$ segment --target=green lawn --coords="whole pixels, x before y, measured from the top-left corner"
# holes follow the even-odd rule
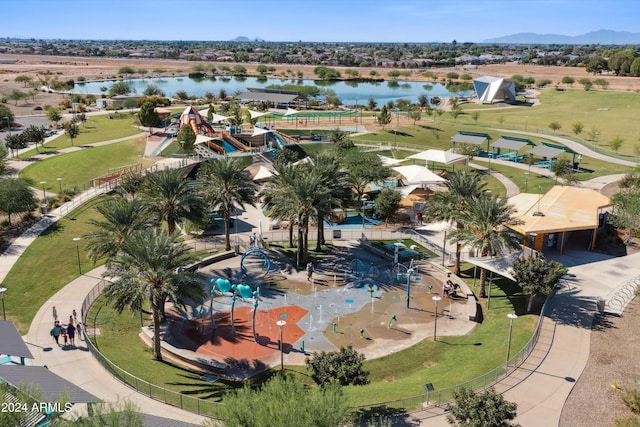
[[[39,188],[38,182],[46,181],[45,187],[47,191],[59,192],[60,187],[56,178],[62,178],[61,184],[63,189],[70,189],[76,187],[81,191],[89,188],[91,179],[108,174],[110,169],[138,163],[142,163],[145,167],[154,163],[142,158],[144,151],[144,142],[136,138],[125,141],[107,145],[87,148],[77,151],[52,157],[42,161],[35,162],[27,167],[21,172],[20,176],[31,181]]]
[[[88,120],[83,124],[79,125],[80,134],[73,141],[73,146],[79,146],[131,136],[141,132],[138,128],[134,127],[135,116],[128,113],[114,113],[110,115],[97,115],[88,116]],[[64,133],[38,149],[39,153],[49,153],[63,149],[68,148],[72,146],[70,139]],[[21,155],[20,158],[27,158],[38,154],[35,148]]]
[[[24,254],[19,258],[7,275],[3,283],[8,290],[4,296],[7,318],[15,323],[21,334],[26,333],[36,313],[44,303],[48,300],[59,290],[78,276],[77,252],[73,238],[85,235],[92,227],[86,223],[87,219],[97,216],[94,208],[105,196],[95,199],[83,205],[52,225],[26,249]],[[95,268],[86,257],[84,249],[87,243],[84,239],[79,241],[81,267],[83,272]]]

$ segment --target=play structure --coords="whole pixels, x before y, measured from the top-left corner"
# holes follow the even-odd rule
[[[433,328],[424,326],[434,321],[434,295],[443,295],[443,286],[447,279],[446,273],[431,264],[386,264],[378,257],[363,250],[357,250],[358,256],[347,259],[341,257],[333,270],[318,270],[308,281],[304,269],[298,274],[281,261],[271,260],[271,251],[251,247],[239,258],[229,258],[199,270],[208,277],[204,285],[209,299],[197,306],[189,306],[185,309],[174,307],[168,315],[171,320],[162,345],[170,351],[178,351],[179,358],[202,369],[213,369],[216,377],[247,379],[280,362],[280,349],[289,356],[287,363],[300,364],[313,352],[334,351],[350,344],[359,351],[370,352],[376,357],[381,343],[393,343],[394,347],[401,347],[416,339],[428,338]],[[448,327],[457,330],[474,327],[466,314],[465,299],[444,298],[437,307],[439,312],[447,313],[446,320],[441,323],[441,334],[446,335]]]
[[[195,135],[207,135],[212,136],[216,134],[212,126],[204,120],[200,113],[191,106],[189,106],[183,112],[178,120],[178,132],[185,126],[190,126],[193,130]]]

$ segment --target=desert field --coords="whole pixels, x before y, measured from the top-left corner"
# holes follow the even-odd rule
[[[109,79],[116,75],[121,66],[129,66],[137,69],[144,68],[150,73],[146,76],[153,76],[152,69],[159,68],[166,70],[163,76],[187,75],[198,62],[178,60],[119,58],[95,58],[1,54],[0,60],[17,60],[15,64],[0,64],[0,95],[7,95],[14,89],[25,90],[24,84],[13,81],[19,75],[26,75],[36,79],[40,73],[48,72],[60,80],[83,78],[87,80],[96,80]],[[436,74],[438,81],[446,80],[446,74],[452,71],[468,74],[475,78],[487,75],[508,78],[517,74],[526,78],[530,77],[536,80],[547,79],[558,85],[564,76],[571,76],[577,81],[583,78],[596,78],[583,68],[573,67],[555,67],[509,63],[478,66],[473,68],[463,67],[432,68],[427,70]],[[63,97],[59,94],[39,93],[33,100],[21,101],[16,105],[12,102],[7,103],[16,116],[35,114],[33,106],[57,105]],[[609,82],[609,90],[630,91],[640,91],[640,78],[624,77],[604,74],[600,76]],[[305,79],[312,79],[316,77],[313,72],[315,65],[273,64],[276,70],[275,74],[289,71],[296,75],[300,71]],[[244,66],[250,75],[259,75],[256,71],[257,63],[234,63],[230,62],[214,63],[217,68],[223,65],[233,68],[236,64]],[[376,70],[381,77],[386,77],[391,68],[357,68],[361,75],[367,76],[371,70]],[[426,69],[416,69],[408,80],[419,81],[432,81],[421,75]],[[343,72],[347,67],[333,67]],[[573,87],[581,87],[576,82]]]

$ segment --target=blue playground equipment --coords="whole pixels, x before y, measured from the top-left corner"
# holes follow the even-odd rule
[[[257,248],[253,248],[243,253],[240,263],[240,267],[243,274],[247,274],[247,270],[244,264],[245,258],[251,255],[257,255],[263,257],[264,260],[262,266],[262,270],[264,270],[264,274],[268,274],[271,268],[271,262],[269,256],[261,249]]]

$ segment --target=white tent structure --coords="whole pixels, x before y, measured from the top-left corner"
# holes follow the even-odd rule
[[[260,165],[256,173],[253,177],[253,181],[264,181],[268,179],[274,175],[274,172],[273,172],[266,167],[262,165]]]
[[[203,135],[198,134],[196,137],[195,144],[199,144],[210,141],[214,140],[214,138]]]
[[[267,112],[259,112],[251,110],[248,110],[250,114],[251,119],[253,119],[265,116],[271,113]]]
[[[402,162],[402,160],[388,157],[379,155],[378,156],[384,166],[394,166]]]
[[[515,101],[515,84],[512,80],[490,76],[484,76],[473,80],[473,84],[476,95],[479,101],[483,103],[492,103],[498,101]]]
[[[407,185],[414,184],[442,183],[447,180],[430,171],[427,167],[418,165],[410,165],[408,166],[403,166],[393,167],[392,169],[404,177]]]
[[[438,150],[434,149],[430,149],[407,157],[410,159],[419,160],[423,160],[426,162],[432,162],[441,163],[446,165],[459,163],[462,164],[468,164],[468,156],[458,154],[450,151]]]
[[[287,116],[291,116],[296,115],[300,112],[298,110],[291,108],[287,108],[287,110],[285,114],[284,113],[285,118]]]

